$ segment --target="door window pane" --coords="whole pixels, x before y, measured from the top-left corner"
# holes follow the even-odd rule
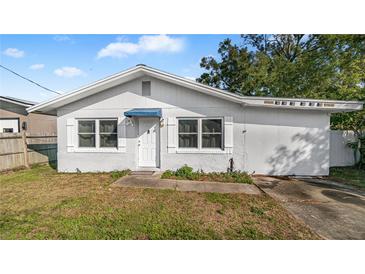
[[[3,128],[3,133],[13,133],[14,129],[13,131],[13,128]]]

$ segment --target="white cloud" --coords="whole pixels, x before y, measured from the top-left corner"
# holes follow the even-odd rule
[[[125,42],[129,39],[125,36],[123,35],[119,36],[117,36],[116,39],[116,41],[121,42]]]
[[[4,52],[3,50],[3,54],[8,56],[16,58],[20,58],[24,56],[25,54],[25,52],[20,50],[16,48],[7,48]]]
[[[56,74],[58,76],[68,78],[72,78],[72,77],[85,75],[85,74],[81,69],[74,67],[64,67],[60,68],[59,68],[55,70],[54,69],[54,74]]]
[[[44,68],[46,66],[43,64],[34,64],[29,67],[29,68],[33,70],[39,70]]]
[[[107,57],[107,56],[114,57],[118,58],[125,57],[130,54],[134,54],[138,52],[139,50],[138,45],[133,43],[123,42],[118,42],[114,43],[111,43],[104,48],[99,51],[98,54],[98,58]]]
[[[65,35],[56,35],[52,38],[56,41],[59,42],[67,41],[71,41],[71,38],[69,36]]]
[[[140,47],[144,50],[149,51],[153,51],[172,52],[178,52],[182,50],[183,48],[183,43],[182,39],[176,38],[172,38],[166,35],[155,35],[153,36],[144,36],[140,37],[139,42]]]
[[[118,42],[111,43],[99,51],[97,55],[98,58],[109,57],[114,57],[118,58],[125,57],[129,55],[136,54],[142,52],[172,52],[172,53],[181,51],[184,47],[184,43],[183,39],[179,38],[173,38],[167,35],[145,35],[140,37],[137,43],[126,42],[126,41],[118,37],[117,40]]]

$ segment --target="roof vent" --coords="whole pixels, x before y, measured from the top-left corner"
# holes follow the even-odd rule
[[[313,102],[309,102],[309,106],[314,106],[316,104]]]
[[[147,66],[144,64],[137,64],[136,67],[141,66]]]
[[[300,106],[306,106],[306,102],[302,102],[304,101],[300,102]]]
[[[151,82],[149,81],[142,81],[142,96],[146,97],[147,96],[151,96]]]
[[[291,105],[289,106],[295,106],[295,102],[293,101],[292,100],[289,104]]]

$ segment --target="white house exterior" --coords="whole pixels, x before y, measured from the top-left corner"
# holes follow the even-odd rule
[[[227,171],[233,158],[233,169],[259,174],[284,175],[328,175],[329,171],[330,113],[337,112],[362,110],[362,102],[345,102],[341,101],[251,97],[244,97],[204,85],[142,65],[141,65],[99,81],[75,91],[29,108],[28,112],[57,113],[58,149],[58,171],[63,172],[91,172],[127,169],[136,170],[156,170],[177,169],[185,164],[204,171]]]

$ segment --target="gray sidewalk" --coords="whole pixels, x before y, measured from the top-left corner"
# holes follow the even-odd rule
[[[119,179],[113,184],[117,186],[128,187],[146,188],[163,189],[171,189],[179,191],[211,192],[220,193],[243,193],[248,194],[259,195],[263,193],[253,184],[226,183],[216,182],[188,181],[190,180],[180,180],[160,179],[159,176],[153,175],[154,176],[140,175],[130,175]]]

